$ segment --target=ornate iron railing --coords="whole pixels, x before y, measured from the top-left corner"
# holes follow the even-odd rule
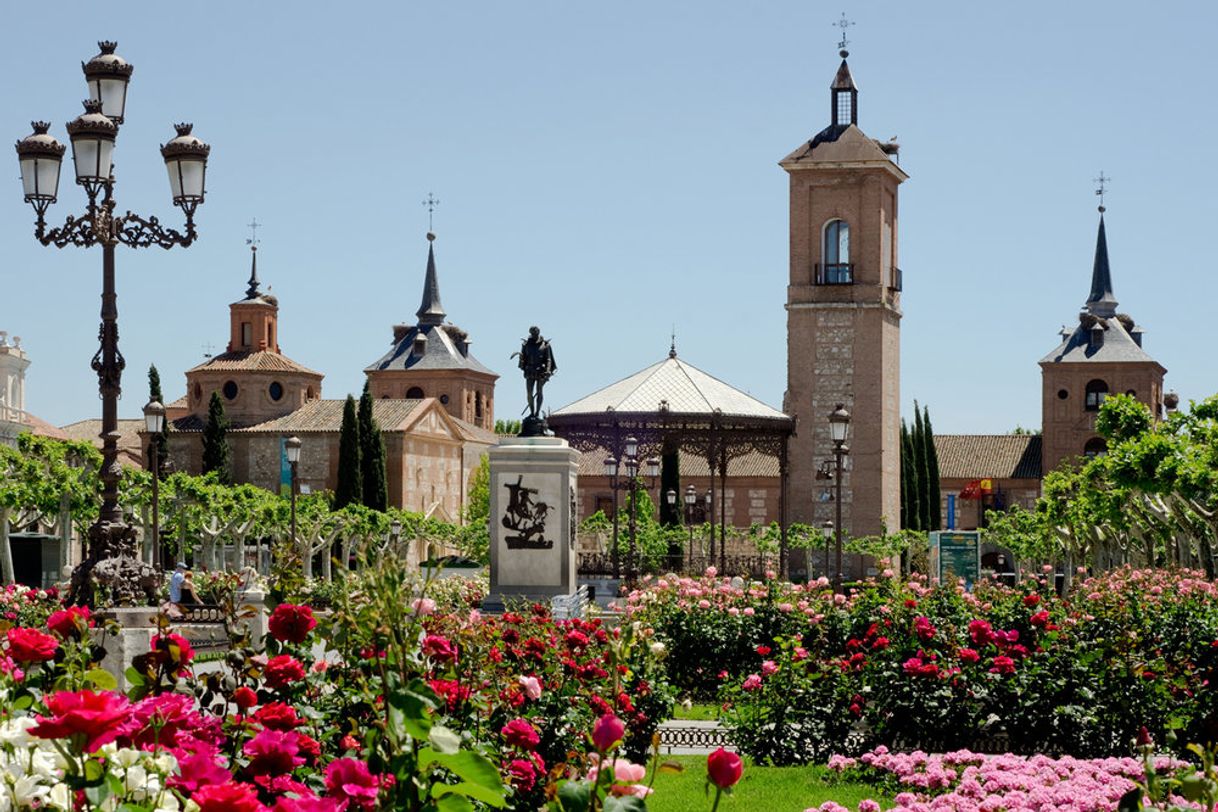
[[[732,747],[732,741],[729,731],[722,727],[693,726],[662,725],[659,729],[662,747],[670,750],[674,748],[705,749],[712,750],[719,747]]]
[[[770,571],[777,572],[779,568],[778,554],[755,554],[747,555],[707,556],[700,555],[692,558],[662,557],[657,560],[645,559],[639,563],[639,573],[656,575],[670,572],[689,575],[702,575],[709,567],[714,566],[718,574],[724,576],[746,576],[755,580],[765,579]],[[606,552],[585,552],[578,554],[578,571],[581,576],[615,576],[613,555]],[[629,571],[628,556],[623,552],[619,552],[618,561],[620,575],[624,577]]]

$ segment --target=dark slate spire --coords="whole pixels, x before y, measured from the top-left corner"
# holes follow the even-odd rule
[[[843,48],[840,52],[842,61],[831,87],[831,129],[839,131],[851,124],[857,125],[857,109],[858,89],[853,79],[846,59],[848,52]]]
[[[443,323],[446,315],[441,303],[434,257],[433,245],[435,238],[435,233],[428,232],[427,237],[429,248],[424,290],[421,305],[416,313],[420,325],[438,325]]]
[[[257,273],[256,258],[257,244],[251,244],[251,274],[248,283],[245,299],[248,300],[255,299],[261,296],[259,289],[260,284]]]
[[[1110,318],[1115,316],[1118,303],[1113,293],[1106,240],[1106,234],[1103,213],[1104,209],[1101,207],[1090,294],[1086,302],[1086,310],[1092,315],[1102,318]]]

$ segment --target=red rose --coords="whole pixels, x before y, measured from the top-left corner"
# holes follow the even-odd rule
[[[168,663],[174,666],[176,671],[180,673],[186,670],[195,655],[191,644],[181,635],[175,633],[154,635],[151,641],[151,650],[159,653],[162,657],[167,659]]]
[[[217,754],[211,750],[205,750],[200,752],[185,754],[178,759],[179,775],[171,775],[167,780],[168,786],[179,789],[189,795],[202,787],[222,784],[233,780],[232,773],[217,763]]]
[[[523,759],[515,759],[508,764],[505,770],[510,783],[515,790],[520,793],[526,793],[532,790],[536,781],[534,766],[531,762]]]
[[[247,686],[241,686],[234,692],[232,697],[233,701],[241,711],[245,711],[257,705],[258,701],[256,693]]]
[[[771,647],[763,645],[756,646],[756,653],[761,656],[764,657],[771,653]]]
[[[304,642],[310,631],[316,627],[317,623],[310,606],[304,605],[280,604],[275,609],[268,621],[268,627],[272,636],[281,641],[298,644]]]
[[[727,789],[733,786],[740,780],[743,770],[743,765],[739,756],[720,747],[709,755],[707,761],[708,780],[720,789]]]
[[[190,798],[199,806],[200,812],[265,812],[266,808],[259,802],[256,790],[248,785],[230,781],[222,784],[205,786],[196,791]]]
[[[990,672],[1005,675],[1013,674],[1015,670],[1015,661],[1007,656],[1000,655],[993,658]]]
[[[608,713],[599,718],[594,726],[592,734],[592,741],[598,752],[604,753],[610,750],[625,736],[625,726],[621,719],[612,713]]]
[[[82,625],[86,628],[94,626],[89,607],[69,607],[52,613],[48,618],[47,625],[49,630],[65,639],[71,637],[77,636]]]
[[[265,728],[284,731],[292,730],[304,724],[304,720],[300,718],[292,706],[279,702],[266,704],[255,713],[253,718]]]
[[[1043,627],[1048,624],[1049,617],[1049,613],[1047,610],[1043,610],[1032,615],[1029,622],[1032,626]]]
[[[120,694],[109,692],[95,693],[88,690],[77,692],[59,692],[45,699],[45,703],[52,716],[48,717],[38,716],[36,725],[28,732],[40,738],[55,739],[80,737],[83,742],[82,749],[86,752],[93,752],[118,736],[122,725],[129,717],[131,708],[128,700]]]
[[[58,642],[55,637],[31,628],[11,628],[6,632],[9,645],[8,654],[13,660],[23,663],[45,662],[53,658],[58,648]]]
[[[978,652],[969,648],[960,648],[957,653],[958,658],[963,662],[970,663],[976,663],[979,661],[980,657]]]
[[[424,654],[436,660],[443,662],[454,662],[457,658],[457,651],[448,639],[439,635],[429,634],[423,639],[422,648]]]
[[[290,655],[279,655],[270,659],[264,669],[264,677],[266,684],[274,688],[282,688],[293,682],[302,680],[305,676],[305,671],[303,665]]]
[[[530,751],[536,748],[540,741],[538,733],[530,723],[523,719],[514,719],[506,724],[501,731],[506,743],[510,746]]]
[[[299,756],[299,738],[297,733],[264,729],[244,745],[243,751],[251,760],[247,770],[253,775],[277,775],[289,773],[295,768],[304,764],[306,759]]]
[[[333,761],[325,768],[325,783],[329,796],[341,802],[346,802],[348,809],[355,808],[371,809],[375,807],[381,784],[364,762],[353,758],[341,758]]]
[[[881,636],[875,638],[871,645],[874,651],[878,651],[886,649],[890,643],[889,638]]]
[[[1024,605],[1029,608],[1034,607],[1040,602],[1041,598],[1039,594],[1032,593],[1023,598]]]

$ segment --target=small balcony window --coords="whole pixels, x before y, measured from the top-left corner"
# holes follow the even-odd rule
[[[1085,411],[1098,411],[1110,391],[1107,384],[1104,380],[1094,379],[1087,383],[1085,390]]]
[[[849,225],[845,220],[835,219],[830,221],[824,226],[822,253],[823,262],[817,267],[817,284],[827,285],[842,284],[853,284],[853,269],[850,260],[850,244]]]

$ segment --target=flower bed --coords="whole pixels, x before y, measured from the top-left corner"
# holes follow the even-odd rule
[[[824,582],[801,586],[776,583],[737,585],[715,577],[660,579],[626,598],[631,617],[652,627],[669,648],[669,678],[680,689],[697,696],[715,686],[737,744],[755,758],[779,764],[823,760],[846,743],[856,753],[878,744],[948,750],[997,741],[1012,752],[1101,756],[1127,753],[1140,725],[1159,735],[1170,725],[1181,730],[1180,741],[1212,741],[1218,733],[1218,707],[1209,684],[1218,674],[1218,592],[1196,572],[1122,570],[1082,582],[1069,600],[1058,599],[1042,578],[1011,588],[986,582],[970,593],[957,584],[932,588],[919,579],[872,581],[846,596],[834,595]]]
[[[1071,757],[983,755],[964,750],[933,756],[920,751],[904,754],[891,753],[881,746],[857,759],[837,757],[830,760],[830,768],[853,780],[875,782],[895,793],[894,812],[929,812],[948,809],[958,812],[1061,812],[1110,812],[1146,778],[1146,763],[1133,758],[1080,759]],[[1185,763],[1167,758],[1152,759],[1153,770],[1163,773],[1183,768]],[[843,806],[830,802],[813,809],[819,812],[846,812]],[[866,800],[859,805],[860,812],[879,812],[879,804]],[[1175,808],[1191,808],[1183,798],[1172,798]]]

